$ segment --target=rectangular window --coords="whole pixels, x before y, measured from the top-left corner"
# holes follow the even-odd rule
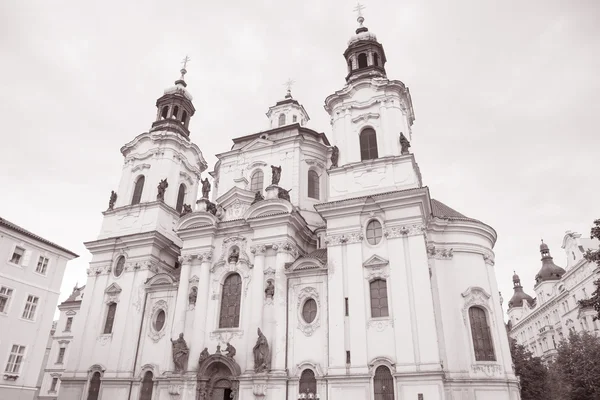
[[[11,256],[10,262],[15,264],[20,265],[21,261],[23,258],[25,253],[25,249],[17,246],[18,247],[15,247],[12,257]]]
[[[346,351],[346,364],[351,364],[351,356],[350,351]]]
[[[349,316],[349,300],[346,296],[345,301],[345,316]]]
[[[39,299],[38,297],[32,295],[28,295],[28,296],[22,316],[23,319],[32,320],[34,320]]]
[[[58,364],[62,364],[64,360],[64,356],[65,354],[66,348],[63,347],[59,349],[59,352],[58,357],[56,363]]]
[[[114,321],[116,310],[117,304],[115,303],[111,303],[108,307],[104,330],[103,333],[106,334],[111,334],[112,332]]]
[[[66,323],[64,331],[66,332],[70,332],[71,330],[73,319],[72,317],[68,317]]]
[[[25,350],[25,346],[13,345],[11,350],[7,364],[5,370],[6,373],[11,373],[15,374],[19,373],[20,369],[22,363]]]
[[[0,313],[4,314],[8,312],[8,307],[12,296],[13,290],[4,286],[0,286]]]
[[[47,257],[41,256],[40,255],[36,269],[36,272],[41,274],[46,275],[48,263],[49,263],[49,259]]]
[[[56,387],[58,382],[58,378],[57,377],[53,377],[52,380],[51,386],[49,390],[49,392],[56,392]]]
[[[389,315],[387,293],[387,284],[386,280],[382,279],[376,279],[370,283],[371,314],[372,318],[388,317]]]

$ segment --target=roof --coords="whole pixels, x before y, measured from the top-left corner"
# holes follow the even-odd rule
[[[482,223],[479,220],[468,217],[437,200],[432,198],[431,200],[432,214],[435,217],[444,218],[442,219],[461,220],[470,221]]]
[[[328,258],[327,255],[327,249],[325,248],[323,249],[318,249],[310,253],[303,257],[301,258],[310,258],[317,259],[323,262],[323,263],[327,263]]]
[[[56,249],[64,252],[76,258],[80,256],[77,254],[48,240],[41,237],[13,223],[1,217],[0,218],[0,226],[4,226],[14,231],[29,237],[40,242],[50,246]]]
[[[81,294],[85,287],[85,285],[81,287],[76,287],[74,288],[72,293],[63,303],[78,301],[82,301],[77,299]]]

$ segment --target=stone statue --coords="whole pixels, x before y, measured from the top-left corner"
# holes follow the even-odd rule
[[[175,365],[175,372],[182,373],[186,370],[189,353],[189,349],[184,338],[184,334],[180,332],[179,338],[175,340],[171,339],[172,345],[172,351],[173,361]]]
[[[293,189],[287,190],[286,190],[282,188],[278,188],[278,198],[281,199],[289,201],[291,201],[290,199],[289,192]]]
[[[234,346],[233,346],[228,342],[227,341],[227,346],[225,350],[227,351],[227,357],[232,358],[235,356],[236,352],[236,350]]]
[[[254,369],[256,373],[267,372],[269,371],[271,366],[270,357],[269,346],[266,338],[259,327],[258,329],[258,338],[256,343],[253,348],[254,360]]]
[[[202,196],[204,199],[208,199],[210,190],[211,190],[211,185],[207,177],[203,180],[201,180],[202,186]]]
[[[265,199],[264,198],[264,197],[260,191],[257,191],[255,194],[255,196],[253,202],[250,204],[252,205]]]
[[[267,287],[265,290],[265,294],[267,299],[271,298],[272,299],[274,295],[275,289],[273,282],[274,281],[269,280],[267,283]]]
[[[189,303],[190,305],[194,305],[196,304],[197,296],[197,287],[195,286],[193,286],[190,292],[188,297],[189,299]]]
[[[228,262],[231,263],[237,263],[239,259],[239,251],[237,248],[237,247],[232,248],[232,249],[228,258]]]
[[[115,204],[117,199],[117,195],[116,192],[112,191],[110,197],[108,210],[113,210]]]
[[[332,151],[331,160],[331,167],[338,167],[339,152],[339,148],[336,146],[334,146]]]
[[[217,208],[215,204],[209,201],[210,202],[207,202],[206,208],[207,212],[211,213],[212,215],[216,215],[217,209]]]
[[[158,186],[158,189],[157,200],[162,201],[164,201],[164,197],[168,184],[166,177],[165,179],[161,180]]]
[[[217,206],[217,210],[215,214],[215,216],[218,218],[216,219],[222,220],[223,219],[225,215],[226,209],[224,208],[220,205]]]
[[[403,134],[401,131],[400,136],[401,153],[402,155],[409,154],[409,150],[408,150],[411,146],[409,141],[408,140]]]
[[[278,185],[281,177],[281,173],[282,169],[281,166],[277,167],[271,165],[272,173],[272,182],[270,182],[274,185]]]
[[[218,344],[216,349],[215,354],[219,354],[220,356],[221,352],[221,348],[220,344]]]
[[[182,217],[188,214],[193,212],[191,205],[185,204],[183,204],[182,211],[180,215],[180,217]]]
[[[206,346],[200,354],[199,360],[198,362],[200,363],[205,359],[209,357],[209,355],[210,355],[207,347]]]

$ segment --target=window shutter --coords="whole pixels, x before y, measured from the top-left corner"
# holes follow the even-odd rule
[[[26,250],[24,255],[23,260],[21,264],[23,267],[27,267],[29,264],[31,257],[32,253],[30,250]]]

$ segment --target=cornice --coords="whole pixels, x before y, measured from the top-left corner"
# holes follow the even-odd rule
[[[125,248],[139,247],[152,245],[161,248],[171,248],[173,252],[178,252],[178,248],[171,239],[167,237],[158,231],[148,231],[150,232],[137,233],[115,237],[106,238],[88,242],[84,242],[84,246],[93,254],[108,251],[113,251]]]
[[[326,98],[324,108],[330,115],[338,103],[352,97],[360,88],[367,87],[373,89],[378,92],[384,91],[383,96],[390,97],[390,89],[394,91],[400,96],[404,95],[411,99],[407,87],[401,81],[375,77],[371,79],[361,79],[350,82],[341,89]],[[372,102],[380,96],[377,96],[368,101],[360,103],[358,102],[344,102],[344,106],[349,105],[363,105],[366,103]]]
[[[436,234],[460,233],[477,235],[484,238],[490,242],[492,247],[494,246],[497,238],[497,233],[491,226],[479,221],[471,221],[455,219],[444,219],[436,217],[432,217],[429,213],[429,220],[427,226],[428,233]]]

